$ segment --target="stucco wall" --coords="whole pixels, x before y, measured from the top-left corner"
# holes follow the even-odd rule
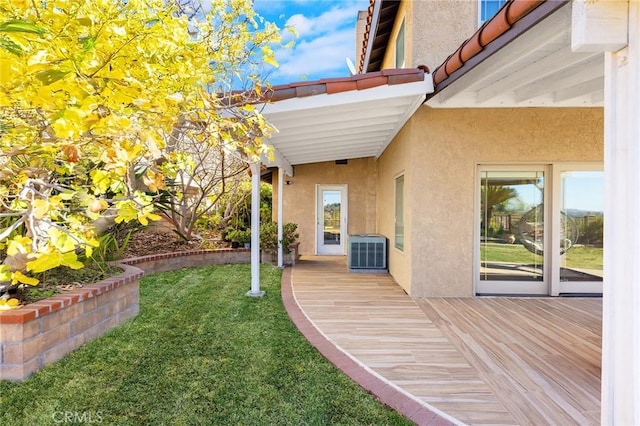
[[[283,203],[285,207],[283,213],[284,221],[297,223],[300,236],[300,255],[315,254],[316,210],[316,185],[348,185],[348,234],[365,233],[375,232],[376,220],[376,193],[377,167],[375,158],[364,158],[362,159],[350,159],[346,165],[337,165],[333,162],[328,162],[300,165],[294,166],[294,178],[286,177],[292,183],[283,187]],[[277,191],[277,176],[273,176],[274,195]],[[274,198],[274,215],[277,211],[276,207],[277,193]]]
[[[433,71],[439,65],[467,39],[478,29],[478,0],[434,1],[427,1],[415,0],[410,2],[412,20],[410,36],[411,42],[412,62],[407,65],[412,66],[426,65]]]
[[[411,230],[412,218],[410,202],[412,183],[411,162],[412,149],[411,144],[413,139],[410,134],[412,126],[404,126],[399,134],[383,153],[378,162],[377,232],[386,236],[388,240],[389,271],[396,281],[407,293],[411,294],[411,245],[412,241],[411,234],[407,231]],[[404,175],[404,207],[404,220],[405,234],[403,251],[394,247],[395,227],[395,180],[399,175]]]
[[[403,143],[411,147],[412,182],[409,199],[411,203],[411,295],[419,297],[452,296],[471,296],[473,292],[474,208],[475,174],[477,164],[547,164],[553,162],[603,162],[603,114],[600,108],[588,109],[432,109],[422,105],[393,143]],[[388,164],[379,164],[379,170],[387,170]],[[389,201],[379,200],[379,205]]]

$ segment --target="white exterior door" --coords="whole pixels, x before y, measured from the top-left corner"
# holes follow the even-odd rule
[[[346,253],[347,221],[347,185],[317,185],[316,220],[317,231],[316,242],[316,252],[320,255],[343,255]]]

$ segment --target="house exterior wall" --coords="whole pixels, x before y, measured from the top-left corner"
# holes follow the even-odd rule
[[[395,68],[395,41],[402,21],[406,16],[405,31],[405,59],[407,68],[426,64],[432,71],[440,64],[466,40],[469,35],[473,34],[478,27],[478,0],[436,1],[410,0],[402,0],[381,68]],[[447,23],[445,31],[442,26],[443,21]]]
[[[475,173],[477,164],[547,164],[553,162],[603,162],[603,112],[600,108],[584,109],[433,109],[423,106],[416,112],[379,160],[379,232],[393,239],[393,217],[383,213],[383,206],[393,206],[393,194],[384,188],[392,185],[393,174],[402,167],[407,168],[410,182],[405,188],[409,222],[405,227],[408,243],[403,259],[396,255],[390,257],[390,271],[398,283],[414,297],[465,297],[473,295]]]
[[[285,207],[283,213],[284,222],[293,222],[298,224],[299,242],[299,252],[303,255],[315,254],[316,222],[316,185],[348,185],[348,234],[373,233],[376,229],[376,195],[377,165],[374,157],[358,159],[350,159],[346,165],[337,165],[333,162],[327,162],[298,165],[294,166],[294,177],[285,177],[293,183],[283,186],[283,203]],[[273,185],[277,189],[277,176],[274,176]],[[274,207],[277,203],[277,196],[274,191]],[[273,214],[277,214],[276,208]]]
[[[411,275],[412,271],[411,256],[412,235],[409,231],[412,225],[412,214],[410,207],[413,185],[411,164],[412,148],[411,144],[414,139],[410,133],[414,126],[405,125],[399,134],[387,148],[378,160],[377,205],[377,232],[385,235],[388,239],[388,261],[389,271],[396,281],[407,293],[411,294]],[[400,250],[394,246],[395,232],[395,179],[404,174],[404,225],[405,229],[404,248]]]

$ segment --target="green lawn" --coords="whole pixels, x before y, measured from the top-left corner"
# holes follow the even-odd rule
[[[281,302],[279,269],[262,266],[262,287],[267,293],[263,299],[246,298],[244,294],[250,287],[250,265],[229,265],[169,272],[143,278],[141,285],[141,311],[138,317],[104,336],[84,346],[57,363],[44,369],[22,384],[0,382],[0,425],[47,425],[59,423],[65,417],[79,421],[123,425],[245,425],[412,424],[394,411],[379,403],[332,366],[307,343],[287,317]]]
[[[481,257],[482,261],[495,262],[501,262],[525,264],[542,263],[542,257],[534,254],[529,251],[521,244],[500,244],[490,243],[488,244],[481,244]],[[599,269],[603,269],[603,249],[595,247],[583,246],[578,245],[571,248],[565,254],[566,266],[572,268]]]

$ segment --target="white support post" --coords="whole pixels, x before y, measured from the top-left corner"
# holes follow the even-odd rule
[[[614,53],[607,52],[605,64],[605,208],[602,367],[601,425],[640,425],[640,419],[640,1],[632,0],[628,4],[628,46]]]
[[[277,218],[278,248],[278,267],[281,268],[284,266],[284,256],[282,243],[283,235],[283,194],[284,180],[285,172],[283,167],[278,167],[278,190],[277,213]]]
[[[251,162],[250,169],[252,174],[251,211],[251,290],[245,294],[249,297],[260,297],[264,296],[265,292],[260,290],[260,214],[260,162]]]

